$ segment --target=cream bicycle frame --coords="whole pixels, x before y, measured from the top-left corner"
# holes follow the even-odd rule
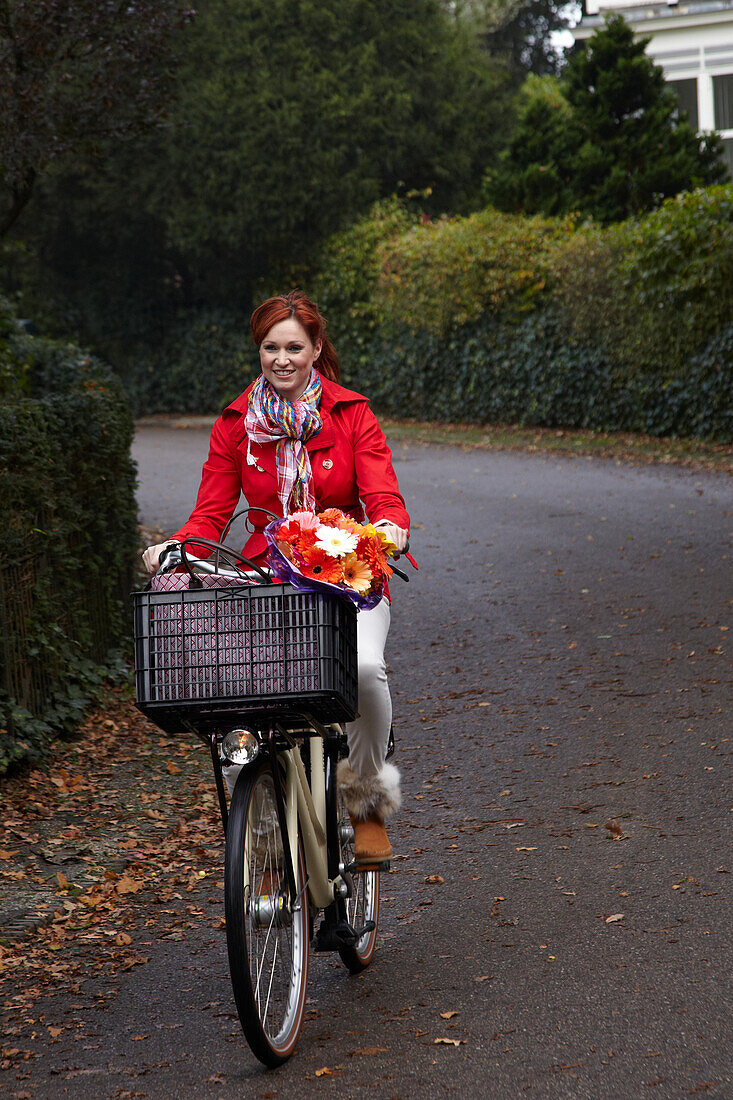
[[[326,826],[326,806],[324,756],[324,740],[322,736],[315,735],[310,738],[310,785],[307,778],[304,765],[297,745],[281,753],[286,765],[285,784],[285,803],[287,827],[293,867],[297,866],[298,821],[303,841],[308,880],[308,890],[315,907],[325,908],[335,900],[343,880],[340,874],[333,880],[328,877]]]

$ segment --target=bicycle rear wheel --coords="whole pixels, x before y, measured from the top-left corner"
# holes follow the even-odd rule
[[[353,928],[358,930],[373,922],[374,927],[358,938],[354,944],[338,948],[341,960],[351,973],[358,973],[367,967],[371,961],[375,952],[378,930],[380,886],[379,871],[358,872],[353,875],[354,895],[343,900],[346,919]],[[339,793],[339,835],[341,847],[341,861],[347,867],[354,862],[353,832],[348,813]]]
[[[225,873],[225,909],[228,952],[233,991],[243,1032],[254,1054],[266,1065],[273,1067],[282,1063],[293,1053],[303,1018],[308,974],[308,930],[307,899],[304,892],[305,870],[300,837],[297,846],[296,885],[299,898],[293,911],[289,907],[284,854],[284,839],[278,819],[274,780],[266,759],[241,773],[234,790],[227,829]]]

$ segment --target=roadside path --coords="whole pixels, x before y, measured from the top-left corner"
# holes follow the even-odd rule
[[[10,1056],[6,1079],[16,1097],[238,1097],[242,1096],[439,1097],[455,1094],[510,1100],[526,1095],[551,1100],[731,1097],[730,913],[724,897],[730,874],[729,762],[730,758],[733,482],[725,476],[664,468],[636,469],[610,462],[405,445],[396,449],[397,470],[414,518],[413,547],[421,573],[396,593],[389,653],[405,804],[392,832],[399,856],[385,881],[379,956],[368,972],[353,980],[332,959],[314,958],[308,1018],[296,1055],[285,1068],[267,1075],[250,1055],[233,1016],[222,927],[215,818],[202,808],[200,868],[212,873],[187,896],[180,869],[179,898],[161,906],[153,890],[136,893],[127,949],[146,960],[110,974],[81,966],[74,991],[31,1001],[12,1043],[34,1057]],[[187,515],[205,453],[206,432],[144,428],[137,436],[142,523],[170,531]],[[207,778],[205,755],[193,751],[181,767],[190,791]],[[100,957],[93,942],[88,954],[73,929],[66,937],[82,960]]]

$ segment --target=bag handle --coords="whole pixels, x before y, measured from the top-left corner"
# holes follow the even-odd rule
[[[250,512],[262,512],[274,519],[280,519],[284,517],[278,516],[267,508],[250,506],[239,510],[234,513],[226,525],[220,537],[222,541],[225,539],[234,521],[243,515],[248,517]],[[250,529],[247,527],[248,519],[245,519],[245,531]]]
[[[215,551],[217,556],[216,567],[218,569],[220,555],[242,577],[246,577],[245,572],[240,568],[238,563],[243,562],[260,577],[264,583],[269,584],[273,583],[271,578],[263,569],[248,558],[222,543],[202,537],[190,536],[180,543],[182,562],[193,580],[199,580],[194,573],[186,551],[186,546],[201,546]]]

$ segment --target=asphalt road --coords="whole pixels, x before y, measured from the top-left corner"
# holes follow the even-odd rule
[[[355,979],[330,957],[313,957],[307,1019],[295,1057],[277,1072],[265,1072],[250,1053],[234,1019],[223,933],[205,927],[150,947],[151,963],[127,974],[107,1012],[94,1050],[54,1048],[34,1065],[34,1096],[265,1097],[291,1096],[557,1098],[561,1100],[675,1100],[692,1094],[731,1099],[730,910],[725,901],[731,868],[730,785],[725,783],[731,733],[733,479],[667,467],[637,468],[601,461],[403,445],[394,460],[414,520],[413,549],[421,567],[408,586],[395,587],[389,654],[405,804],[390,833],[399,856],[384,879],[380,945],[373,967]],[[136,442],[142,523],[169,531],[185,518],[194,497],[207,437],[205,431],[141,428]]]

